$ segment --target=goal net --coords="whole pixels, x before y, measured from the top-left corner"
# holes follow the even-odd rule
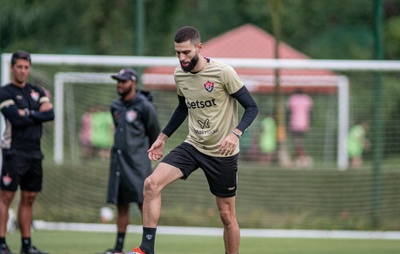
[[[298,61],[247,59],[221,59],[233,66],[258,103],[260,114],[241,140],[241,152],[239,165],[238,218],[243,227],[279,228],[358,229],[362,227],[371,227],[371,218],[378,212],[382,219],[382,228],[390,228],[390,218],[394,218],[400,209],[394,193],[400,192],[394,180],[400,176],[396,169],[396,156],[400,150],[396,117],[400,113],[397,109],[396,97],[400,91],[397,87],[399,77],[394,70],[400,70],[398,62],[376,64],[372,61]],[[38,55],[32,54],[31,82],[42,86],[50,92],[55,108],[56,121],[44,124],[43,144],[45,176],[44,188],[35,207],[35,217],[48,221],[77,222],[100,222],[99,210],[108,204],[105,203],[109,166],[109,150],[112,144],[112,132],[109,109],[110,103],[117,97],[115,82],[110,76],[118,72],[120,68],[131,67],[141,72],[139,88],[151,91],[161,127],[165,126],[176,107],[177,99],[172,72],[177,62],[176,58],[160,57],[125,57]],[[186,181],[178,181],[167,188],[163,194],[163,213],[160,223],[164,225],[219,226],[220,222],[214,199],[210,193],[204,176],[200,169]],[[382,142],[384,155],[382,161],[376,161],[373,152],[373,143],[363,152],[363,164],[357,169],[352,169],[347,150],[347,139],[350,128],[361,120],[366,120],[370,126],[365,139],[374,140],[376,85],[376,71],[380,71],[383,94],[381,121],[390,123],[379,133],[385,137]],[[278,100],[274,92],[275,81],[273,70],[277,68],[281,70],[280,82],[283,102],[286,112],[286,128],[285,149],[291,163],[282,167],[278,162],[276,151],[269,161],[261,149],[260,135],[263,131],[262,121],[267,114],[274,111]],[[300,87],[313,101],[309,131],[303,136],[303,145],[312,163],[300,165],[296,159],[295,139],[288,127],[290,116],[287,106],[289,98]],[[188,129],[185,123],[168,141],[164,152],[167,152],[184,140]],[[382,181],[378,204],[373,202],[375,195],[374,186],[375,163],[379,163]],[[9,54],[2,54],[2,85],[9,80]],[[136,206],[132,206],[132,224],[141,224],[140,215]],[[85,133],[85,125],[89,120],[91,124],[89,134]],[[254,74],[248,70],[257,70]]]

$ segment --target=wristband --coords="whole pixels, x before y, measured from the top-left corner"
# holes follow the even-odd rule
[[[237,132],[234,131],[236,130],[232,130],[232,133],[239,139],[241,138],[241,134],[240,136]]]

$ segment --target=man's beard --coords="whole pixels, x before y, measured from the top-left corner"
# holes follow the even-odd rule
[[[184,72],[189,72],[193,70],[197,64],[199,60],[199,56],[197,54],[189,63],[188,65],[184,67],[184,65],[183,67],[181,62],[181,67]]]
[[[118,90],[117,88],[117,93],[121,96],[123,97],[129,94],[132,90],[133,89],[131,85],[129,88],[125,90],[123,88],[122,91],[118,91]]]

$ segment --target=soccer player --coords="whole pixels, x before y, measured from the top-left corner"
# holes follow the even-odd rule
[[[147,157],[147,151],[152,143],[156,140],[160,130],[155,107],[146,96],[137,90],[136,87],[138,76],[136,71],[129,68],[124,68],[117,74],[111,77],[116,80],[116,89],[119,96],[112,102],[111,109],[112,118],[115,126],[114,139],[114,143],[111,150],[110,172],[109,176],[107,202],[116,205],[118,213],[117,218],[117,234],[114,248],[105,251],[104,254],[108,254],[121,253],[123,249],[129,218],[130,203],[135,202],[142,211],[144,179],[152,173],[151,161]]]
[[[189,131],[186,140],[167,154],[154,171],[145,181],[144,190],[143,217],[143,232],[141,245],[133,249],[133,254],[154,254],[156,230],[161,211],[161,192],[168,185],[176,180],[188,178],[192,172],[200,168],[204,171],[212,194],[216,197],[216,202],[224,228],[223,236],[226,254],[235,254],[239,253],[240,231],[236,216],[235,203],[235,197],[237,189],[237,167],[239,148],[239,140],[244,131],[248,128],[258,114],[258,107],[247,89],[231,66],[215,60],[201,56],[202,46],[199,32],[194,27],[186,26],[179,29],[176,33],[174,41],[175,52],[181,64],[174,71],[175,82],[177,87],[178,105],[170,120],[148,151],[148,155],[151,160],[160,160],[163,156],[163,149],[166,141],[189,116]],[[238,118],[238,103],[245,109],[240,122]]]
[[[31,60],[30,53],[23,51],[17,51],[12,55],[11,64],[12,81],[0,89],[0,109],[5,119],[5,130],[1,146],[3,157],[3,163],[1,173],[0,190],[0,254],[13,254],[6,243],[6,228],[8,217],[8,210],[11,203],[19,186],[21,190],[18,211],[18,220],[22,243],[21,254],[45,254],[31,244],[31,229],[33,205],[38,193],[42,188],[43,171],[42,166],[43,155],[41,149],[42,123],[53,120],[54,116],[53,106],[45,92],[42,88],[26,82],[30,74]]]

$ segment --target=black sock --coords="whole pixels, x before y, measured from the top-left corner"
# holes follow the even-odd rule
[[[4,245],[3,244],[5,245],[6,244],[6,240],[5,237],[0,237],[0,245]]]
[[[142,244],[141,242],[140,249],[143,251],[147,254],[154,254],[154,250],[156,233],[156,228],[151,228],[143,227]]]
[[[22,249],[27,250],[31,245],[31,238],[29,237],[25,237],[27,238],[22,237],[21,239],[22,245]]]
[[[125,237],[126,233],[124,232],[118,232],[117,235],[115,247],[114,249],[118,251],[122,251],[123,249]]]

